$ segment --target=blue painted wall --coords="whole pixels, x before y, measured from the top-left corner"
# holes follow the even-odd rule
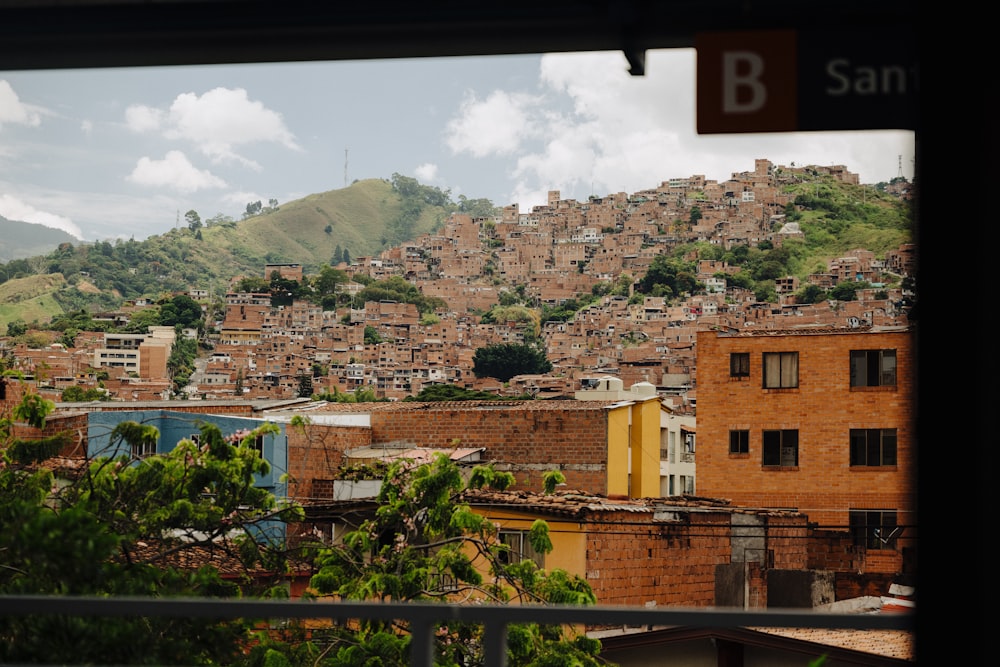
[[[265,420],[231,416],[196,414],[166,410],[139,410],[134,411],[119,411],[93,412],[88,415],[88,456],[92,458],[103,457],[113,457],[128,454],[127,444],[119,443],[116,448],[112,446],[110,435],[114,428],[122,422],[131,421],[144,425],[152,425],[158,429],[160,436],[157,446],[157,454],[171,451],[179,441],[199,433],[199,425],[205,421],[217,425],[225,437],[242,429],[251,430],[263,424]],[[288,459],[286,425],[282,423],[275,423],[281,431],[277,434],[266,434],[263,439],[263,458],[271,465],[269,475],[258,476],[255,486],[267,488],[279,499],[286,498],[287,486],[281,479],[287,470]]]

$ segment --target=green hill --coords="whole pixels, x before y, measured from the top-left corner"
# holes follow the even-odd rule
[[[238,221],[219,216],[209,220],[189,220],[188,225],[138,242],[134,239],[81,244],[63,243],[46,255],[0,263],[6,281],[0,284],[0,331],[13,319],[44,323],[60,313],[107,310],[118,308],[124,299],[157,298],[195,288],[221,298],[235,277],[263,277],[266,263],[301,263],[306,274],[313,275],[346,251],[352,259],[371,255],[437,230],[452,212],[462,210],[481,216],[493,211],[489,200],[451,201],[447,192],[420,184],[414,179],[393,174],[393,178],[358,181],[346,188],[312,195],[285,204],[260,207],[260,213]],[[866,248],[880,255],[912,240],[912,216],[907,202],[871,187],[849,185],[819,174],[779,185],[794,198],[795,206],[788,208],[787,220],[799,223],[805,238],[787,240],[780,252],[752,249],[747,257],[764,264],[755,269],[762,279],[776,273],[801,277],[825,270],[827,261],[856,248]],[[780,259],[781,266],[765,265]]]

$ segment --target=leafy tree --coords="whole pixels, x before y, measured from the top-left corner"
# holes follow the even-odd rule
[[[364,329],[364,336],[363,340],[365,345],[372,345],[384,342],[384,340],[379,333],[377,328],[372,325],[366,325]]]
[[[198,213],[192,209],[185,214],[185,219],[186,219],[188,228],[193,232],[199,231],[203,227],[202,221]]]
[[[160,306],[160,320],[162,325],[169,326],[178,326],[184,328],[203,326],[203,313],[200,305],[188,295],[179,294]]]
[[[128,454],[91,459],[78,477],[55,484],[55,473],[32,450],[13,446],[9,433],[0,428],[0,436],[7,445],[0,454],[0,548],[4,566],[0,568],[0,595],[43,595],[193,597],[283,596],[279,580],[259,577],[261,572],[281,572],[287,562],[283,546],[262,529],[268,521],[291,520],[302,515],[296,508],[280,506],[269,491],[254,486],[254,475],[267,473],[268,465],[251,445],[255,435],[278,429],[268,423],[241,441],[227,441],[216,426],[201,425],[202,448],[184,439],[169,453],[137,459]],[[55,614],[25,614],[5,618],[0,625],[0,662],[55,664],[233,664],[242,660],[255,620],[137,617],[77,617]],[[135,446],[155,445],[160,435],[155,428],[125,421],[112,431],[112,443],[128,452]],[[238,576],[224,578],[216,568],[207,564],[197,569],[179,565],[189,555],[208,549],[223,557]]]
[[[526,374],[543,374],[552,370],[552,364],[546,357],[544,351],[529,345],[517,343],[503,343],[490,345],[476,349],[473,358],[473,373],[477,378],[490,377],[505,382],[517,375]]]
[[[857,299],[856,293],[860,289],[868,288],[870,284],[866,282],[860,282],[846,281],[838,283],[832,287],[829,293],[831,298],[840,301],[853,301]]]
[[[455,596],[501,603],[532,604],[593,604],[597,601],[587,581],[563,570],[542,571],[530,558],[510,564],[509,547],[497,540],[497,528],[486,517],[473,513],[460,494],[467,488],[457,465],[441,453],[432,462],[415,467],[404,461],[394,463],[383,478],[376,515],[345,536],[339,545],[321,550],[311,585],[321,595],[345,600],[430,602],[455,600]],[[523,624],[508,627],[507,663],[512,665],[593,666],[607,664],[599,659],[601,644],[562,626]],[[392,621],[367,621],[355,630],[341,629],[330,650],[337,665],[404,664],[409,661],[410,635],[407,629]],[[440,624],[435,635],[435,664],[446,665],[484,664],[482,628],[473,624]],[[513,474],[478,465],[471,473],[468,488],[506,489],[514,483]],[[533,548],[543,554],[553,550],[546,522],[538,520],[528,534]]]
[[[685,292],[695,292],[699,286],[696,277],[696,265],[692,262],[674,258],[664,255],[657,255],[651,263],[646,273],[636,286],[637,291],[644,294],[656,296],[681,294]]]
[[[23,319],[17,318],[7,323],[7,336],[14,337],[21,336],[27,333],[28,327]]]
[[[61,394],[61,400],[64,402],[79,402],[102,401],[109,401],[110,397],[106,392],[98,388],[91,387],[85,388],[75,385],[64,388]]]
[[[819,286],[814,284],[806,284],[796,295],[796,302],[802,304],[812,304],[820,302],[826,298],[826,291]]]

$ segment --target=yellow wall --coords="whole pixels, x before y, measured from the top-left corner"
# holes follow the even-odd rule
[[[484,507],[474,507],[473,511],[486,516],[503,530],[529,531],[535,520],[541,518],[549,525],[549,536],[553,545],[553,551],[545,555],[543,569],[550,571],[554,569],[561,569],[586,578],[586,536],[578,522],[554,520],[550,518],[516,512]]]
[[[661,402],[657,397],[632,405],[631,456],[631,481],[630,498],[660,497],[660,424]]]
[[[608,410],[608,444],[607,467],[607,492],[609,496],[618,496],[627,497],[629,493],[629,456],[631,412],[630,405],[626,404]]]
[[[608,495],[638,498],[660,496],[660,415],[662,403],[657,396],[643,401],[632,402],[609,410],[607,481]]]

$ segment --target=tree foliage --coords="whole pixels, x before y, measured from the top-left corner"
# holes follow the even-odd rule
[[[184,439],[168,453],[135,458],[128,452],[158,442],[157,428],[124,421],[112,433],[112,443],[121,444],[125,453],[90,459],[77,476],[58,482],[54,471],[14,445],[8,428],[0,428],[3,447],[0,463],[0,595],[36,595],[192,597],[283,596],[282,582],[261,573],[283,573],[287,567],[283,544],[268,527],[300,516],[298,509],[279,505],[272,493],[254,485],[255,475],[267,473],[268,465],[251,445],[256,432],[241,441],[227,440],[215,425],[201,425],[201,446]],[[0,625],[0,662],[58,664],[239,664],[250,642],[254,619],[228,620],[186,618],[72,616],[59,614],[26,614],[5,618]],[[224,576],[202,556],[202,567],[183,565],[188,553],[197,558],[208,550],[232,566],[238,577]],[[276,431],[275,425],[264,425],[259,432]]]
[[[441,453],[431,462],[416,467],[405,461],[393,463],[383,480],[375,516],[345,536],[340,544],[323,550],[317,561],[320,569],[310,582],[318,594],[336,599],[375,601],[448,601],[476,599],[497,603],[536,604],[593,604],[597,601],[586,580],[561,570],[542,571],[532,560],[509,558],[510,547],[498,540],[497,529],[486,517],[473,512],[460,496],[466,485],[456,464]],[[599,661],[600,643],[560,626],[525,624],[508,628],[508,665],[590,665],[607,664]],[[362,623],[357,630],[344,630],[333,646],[334,664],[407,664],[410,642],[409,629],[395,622],[373,620]],[[450,623],[439,625],[435,634],[435,665],[483,664],[482,627]],[[481,465],[472,471],[469,486],[503,489],[513,484],[513,475]],[[532,546],[541,554],[553,550],[546,522],[538,520],[528,533]]]
[[[473,358],[473,372],[477,378],[490,377],[505,382],[517,375],[528,374],[543,374],[552,370],[552,364],[546,357],[544,351],[533,346],[519,343],[503,343],[490,345],[476,349]]]

